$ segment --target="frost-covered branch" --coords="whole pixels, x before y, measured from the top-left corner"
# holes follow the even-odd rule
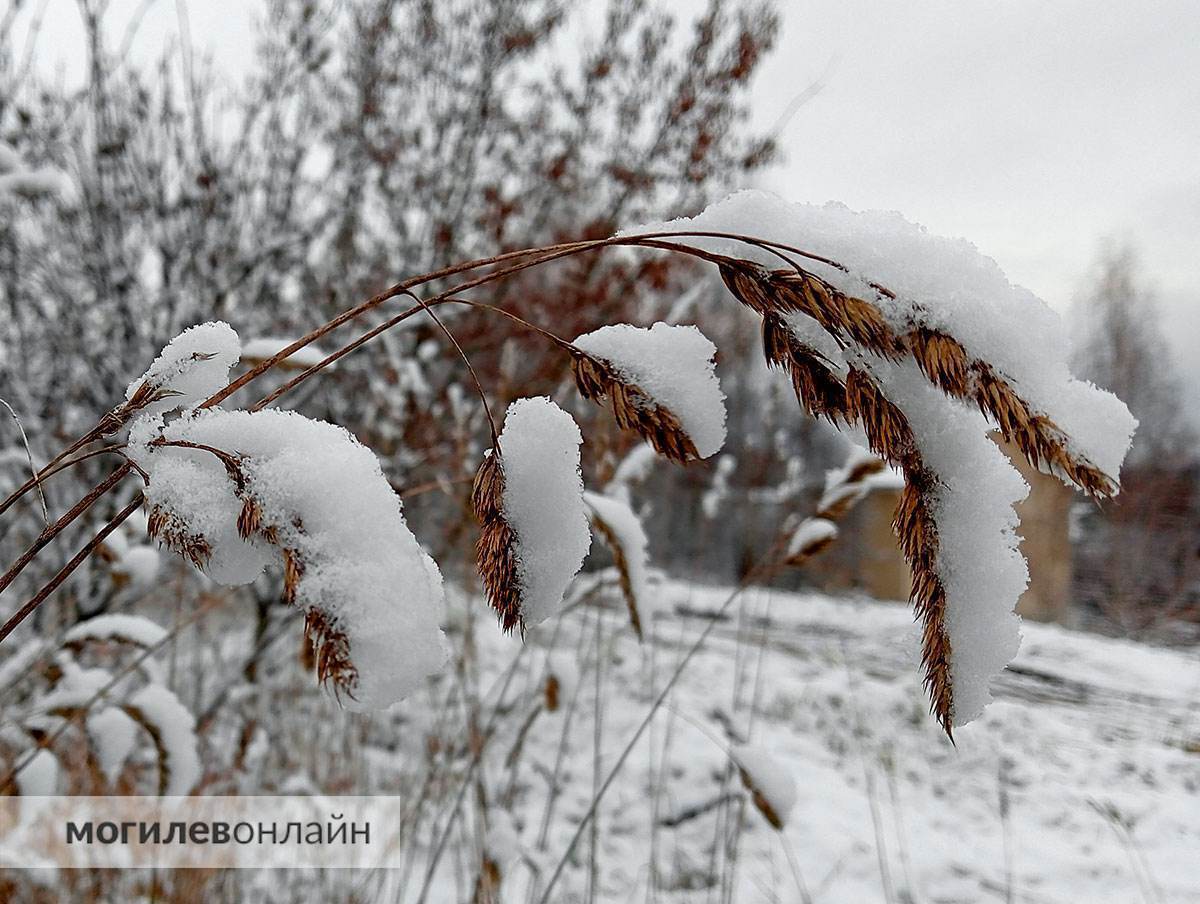
[[[894,526],[914,574],[912,600],[924,627],[923,658],[933,712],[945,730],[977,717],[988,699],[987,681],[1014,655],[1018,638],[1013,608],[1026,582],[1025,564],[1016,549],[1014,505],[1026,488],[987,433],[995,429],[1035,466],[1098,498],[1111,497],[1134,423],[1117,399],[1071,377],[1050,313],[967,245],[932,237],[895,216],[784,204],[767,196],[742,192],[691,220],[650,226],[608,238],[524,250],[458,264],[413,277],[345,311],[225,383],[241,347],[229,327],[213,323],[183,333],[130,389],[107,423],[133,421],[128,456],[146,477],[153,533],[219,581],[242,583],[281,555],[286,598],[309,611],[308,630],[322,652],[319,674],[366,705],[386,705],[439,665],[437,623],[441,579],[416,544],[372,455],[337,427],[262,408],[321,370],[417,313],[432,315],[469,368],[467,355],[433,308],[463,301],[480,316],[511,313],[463,294],[555,261],[619,246],[682,253],[716,265],[733,296],[761,317],[766,363],[787,371],[802,405],[811,415],[863,430],[873,453],[902,471],[906,484]],[[590,544],[578,449],[582,438],[571,417],[545,398],[514,402],[495,445],[479,466],[471,499],[481,525],[478,567],[504,629],[525,628],[555,613]],[[583,398],[609,402],[617,427],[637,435],[668,459],[683,463],[715,454],[725,442],[725,402],[714,372],[715,346],[693,326],[604,325],[569,342],[540,325],[517,317],[558,348]],[[361,333],[307,367],[245,413],[216,407],[270,369],[391,299],[408,294],[418,303]],[[832,537],[832,519],[851,498],[858,473],[794,539],[785,556],[799,562]],[[375,641],[414,627],[410,671],[393,675],[371,651]],[[349,507],[372,512],[394,535],[387,553],[363,535]],[[430,282],[466,275],[463,281],[423,299],[413,293]],[[397,607],[393,586],[409,587],[419,601]]]

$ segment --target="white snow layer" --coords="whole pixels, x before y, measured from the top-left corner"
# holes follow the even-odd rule
[[[950,643],[954,725],[962,725],[980,716],[991,699],[990,682],[1016,655],[1020,642],[1020,618],[1012,611],[1028,583],[1028,567],[1018,548],[1016,504],[1025,498],[1030,488],[1006,456],[988,436],[989,425],[979,410],[946,396],[928,383],[912,362],[894,364],[875,359],[871,367],[889,399],[903,411],[912,428],[923,462],[938,476],[931,514],[937,526],[938,544],[937,569],[946,591],[946,628]]]
[[[791,537],[788,547],[788,555],[793,556],[813,547],[817,544],[832,540],[838,536],[838,527],[830,520],[817,517],[810,517],[801,522]]]
[[[149,619],[140,616],[120,613],[108,613],[80,622],[68,630],[63,637],[63,644],[68,645],[91,640],[116,640],[123,641],[146,648],[154,647],[163,641],[167,635],[166,630]]]
[[[137,731],[137,723],[124,711],[116,707],[108,707],[89,714],[86,721],[87,732],[92,742],[100,768],[110,786],[115,783],[136,743]]]
[[[626,324],[609,325],[574,339],[576,347],[611,363],[622,377],[638,384],[653,400],[673,413],[694,444],[700,457],[706,458],[716,453],[724,444],[726,432],[725,398],[715,372],[715,346],[697,327],[672,325],[659,322],[647,329]]]
[[[1013,506],[1025,498],[1030,487],[989,435],[992,427],[978,409],[948,396],[929,383],[912,360],[895,363],[864,353],[854,363],[870,373],[885,396],[903,412],[911,427],[923,462],[938,476],[931,513],[938,530],[937,569],[947,595],[946,628],[949,639],[954,725],[962,725],[977,718],[991,699],[989,683],[1013,659],[1020,645],[1020,619],[1013,611],[1028,582],[1028,567],[1018,548],[1018,517]],[[804,314],[788,318],[789,328],[803,338],[818,326]],[[822,350],[835,371],[844,376],[848,366],[846,352],[833,348]],[[883,481],[895,479],[886,471],[876,477]]]
[[[58,760],[49,750],[41,749],[36,752],[15,776],[19,796],[26,797],[53,796],[57,789],[60,770]]]
[[[156,744],[166,756],[163,766],[169,776],[163,793],[167,796],[186,796],[195,786],[201,777],[202,769],[197,749],[194,717],[172,692],[162,685],[150,684],[143,687],[130,697],[125,706],[129,713],[153,732]]]
[[[423,678],[443,668],[448,652],[440,627],[445,601],[440,572],[405,524],[399,499],[385,478],[374,454],[343,428],[283,410],[245,411],[199,410],[175,420],[162,431],[165,439],[195,442],[239,456],[249,492],[261,507],[264,523],[277,529],[281,547],[297,551],[304,565],[296,596],[299,605],[319,608],[348,639],[351,659],[359,675],[348,709],[384,708],[414,690]],[[242,505],[223,464],[209,451],[164,446],[148,447],[143,436],[140,447],[131,442],[131,454],[150,475],[146,497],[208,540],[213,553],[204,571],[222,584],[247,583],[280,557],[276,549],[258,537],[243,541],[235,528]]]
[[[538,624],[559,611],[565,590],[581,566],[592,542],[584,502],[580,463],[582,437],[574,419],[546,397],[518,399],[510,405],[498,440],[505,479],[502,508],[505,518],[515,534],[515,548],[523,618],[528,625]]]
[[[188,328],[171,340],[143,375],[128,385],[125,398],[130,399],[144,383],[149,382],[157,389],[167,389],[173,394],[142,409],[147,415],[194,407],[228,384],[228,371],[239,361],[241,346],[237,333],[227,324],[217,320]]]
[[[594,513],[611,531],[623,554],[630,581],[632,593],[637,603],[639,617],[645,622],[653,615],[654,607],[648,584],[648,539],[641,521],[629,505],[621,500],[585,490],[582,497]]]
[[[763,797],[782,822],[786,823],[789,815],[797,800],[797,790],[795,781],[789,769],[764,748],[746,743],[732,749],[731,754],[736,763],[748,776],[751,784]]]
[[[791,203],[763,191],[739,191],[694,217],[641,226],[622,234],[683,230],[731,232],[788,244],[841,263],[849,272],[805,259],[803,264],[846,293],[874,301],[897,330],[922,325],[946,332],[958,339],[972,355],[987,361],[1012,382],[1031,407],[1053,420],[1070,438],[1070,450],[1116,478],[1137,423],[1123,403],[1112,394],[1072,377],[1067,367],[1068,341],[1060,317],[1030,291],[1011,284],[995,262],[965,240],[936,236],[892,211],[855,211],[838,202],[821,205]],[[728,238],[684,238],[685,243],[721,254],[753,260],[769,268],[784,266],[777,256]],[[876,282],[897,295],[893,300],[877,294],[868,283]]]

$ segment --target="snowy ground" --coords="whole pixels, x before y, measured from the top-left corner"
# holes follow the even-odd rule
[[[622,771],[601,808],[596,854],[598,901],[801,901],[800,880],[817,902],[1115,902],[1200,901],[1200,656],[1026,623],[1021,654],[995,686],[996,701],[981,720],[960,730],[952,747],[929,718],[913,657],[915,636],[908,610],[900,605],[750,590],[740,622],[736,611],[715,631]],[[538,851],[539,826],[562,732],[563,713],[545,713],[535,721],[517,770],[488,767],[489,786],[511,784],[509,800],[527,862],[552,870],[590,796],[594,763],[594,673],[586,663],[595,621],[579,614],[565,619],[554,646],[583,667],[566,753],[567,789],[553,813],[544,854]],[[693,614],[660,621],[657,645],[640,648],[612,610],[605,645],[612,643],[601,691],[600,775],[607,773],[688,642],[729,591],[672,584],[662,588],[671,605]],[[726,772],[728,745],[747,736],[787,765],[800,795],[782,836],[750,808],[735,801],[669,828],[661,824],[740,786]],[[553,900],[582,900],[592,857],[587,833]],[[731,888],[712,875],[732,872],[713,844],[719,832],[729,834],[740,810],[743,827]],[[517,866],[505,882],[505,901],[525,901],[531,870]],[[497,638],[488,659],[501,666],[506,642]],[[530,644],[547,643],[546,628],[529,636]],[[454,898],[449,875],[438,889]],[[647,889],[653,860],[657,888]]]

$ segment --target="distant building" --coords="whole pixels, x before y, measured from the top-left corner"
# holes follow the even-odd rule
[[[820,588],[833,591],[855,590],[879,599],[907,600],[911,576],[890,526],[901,493],[898,481],[878,481],[869,495],[843,519],[837,542],[825,553],[805,566],[807,575]],[[1038,621],[1066,621],[1070,602],[1072,574],[1072,551],[1069,531],[1071,507],[1077,495],[1055,478],[1034,471],[1019,454],[1005,448],[1031,488],[1029,497],[1017,507],[1020,518],[1021,548],[1029,563],[1030,585],[1019,601],[1018,612],[1024,617]]]

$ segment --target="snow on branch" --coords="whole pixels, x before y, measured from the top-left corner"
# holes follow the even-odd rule
[[[198,753],[194,718],[174,693],[162,685],[148,684],[133,694],[122,706],[123,712],[149,734],[159,754],[160,772],[158,794],[168,796],[187,795],[199,781],[203,772]]]
[[[879,457],[866,449],[853,445],[842,467],[827,472],[825,487],[813,515],[803,519],[791,532],[786,551],[788,565],[799,566],[828,548],[837,538],[839,531],[837,523],[876,486],[891,484],[894,475]]]
[[[574,375],[581,394],[592,400],[609,397],[619,426],[642,434],[661,454],[680,462],[709,457],[719,451],[725,442],[725,399],[714,371],[715,346],[696,326],[675,326],[660,322],[647,329],[625,324],[607,326],[578,337],[572,345],[584,354],[573,354]]]
[[[126,391],[126,400],[144,414],[157,414],[194,407],[227,384],[229,370],[239,361],[241,346],[237,334],[227,323],[216,321],[193,326],[183,331],[169,343],[142,376],[130,383]]]
[[[782,831],[797,800],[797,790],[794,778],[786,766],[779,762],[770,752],[759,746],[744,744],[733,748],[730,753],[731,757],[738,766],[743,785],[750,792],[753,804],[774,829]]]
[[[92,641],[116,641],[148,649],[156,646],[166,638],[167,634],[166,630],[154,622],[141,616],[123,613],[105,613],[74,625],[63,636],[62,645],[69,647],[77,647]]]
[[[644,638],[644,625],[654,614],[648,586],[648,539],[640,519],[627,503],[619,499],[593,492],[584,491],[583,497],[588,507],[591,524],[610,549],[619,578],[620,587],[628,608],[631,624],[639,640]]]
[[[906,484],[894,525],[913,572],[912,601],[923,624],[922,657],[932,710],[946,731],[978,717],[989,698],[989,679],[1009,662],[1019,646],[1019,621],[1012,612],[1027,583],[1027,569],[1017,548],[1015,504],[1028,488],[988,434],[994,429],[1036,467],[1100,499],[1119,492],[1118,475],[1136,423],[1118,398],[1070,375],[1066,362],[1067,340],[1055,314],[1032,294],[1011,284],[995,264],[964,241],[936,237],[894,213],[856,212],[836,203],[823,206],[789,204],[762,192],[739,192],[692,219],[641,227],[628,234],[675,230],[749,234],[769,241],[757,244],[724,237],[687,237],[686,243],[714,255],[730,293],[762,318],[763,350],[769,364],[786,370],[804,409],[839,426],[857,425],[865,431],[872,451],[902,471]]]
[[[441,669],[448,654],[440,627],[445,600],[439,571],[405,524],[399,503],[373,454],[342,428],[285,411],[244,412],[213,409],[188,413],[163,428],[157,418],[145,418],[134,425],[131,455],[148,476],[151,533],[195,563],[221,584],[250,582],[269,564],[283,562],[285,601],[304,609],[306,635],[315,649],[318,678],[348,699],[348,709],[383,709],[412,691],[423,678]]]
[[[592,542],[584,504],[579,447],[583,439],[572,417],[545,397],[519,399],[509,406],[497,448],[490,451],[477,472],[472,495],[473,508],[482,528],[478,544],[478,566],[490,601],[506,632],[518,626],[523,631],[559,612],[566,588],[577,573]]]
[[[977,717],[989,699],[988,682],[1015,655],[1020,635],[1013,609],[1028,577],[1017,547],[1015,506],[1028,488],[990,436],[995,431],[1033,465],[1100,500],[1113,496],[1136,421],[1116,397],[1072,376],[1066,364],[1067,340],[1055,314],[966,242],[936,237],[894,213],[855,212],[841,205],[795,205],[759,192],[740,192],[689,220],[646,226],[616,237],[532,250],[552,253],[500,266],[508,256],[457,265],[456,274],[496,265],[463,285],[478,286],[548,260],[619,245],[689,253],[715,264],[733,296],[760,317],[766,363],[788,373],[801,406],[812,415],[865,432],[870,451],[902,474],[905,486],[893,526],[913,574],[911,600],[922,623],[922,661],[932,710],[945,731]],[[228,325],[210,322],[181,333],[128,390],[126,405],[108,414],[112,433],[134,413],[127,454],[146,479],[150,532],[222,583],[243,583],[282,560],[286,599],[306,609],[306,632],[318,649],[318,674],[363,707],[387,706],[443,664],[446,653],[439,626],[443,597],[440,573],[412,536],[374,456],[342,429],[285,412],[197,411],[198,404],[223,389],[242,348]],[[536,623],[556,612],[591,543],[580,472],[580,432],[572,419],[547,398],[513,402],[501,433],[476,474],[471,501],[481,525],[477,560],[488,596],[506,631]],[[637,433],[657,452],[681,464],[718,453],[726,437],[725,401],[715,373],[713,344],[693,326],[604,326],[569,342],[503,309],[481,305],[531,327],[569,352],[577,389],[590,401],[608,400],[619,427]],[[833,538],[837,516],[861,496],[877,465],[849,462],[788,549],[795,562]],[[635,600],[644,544],[614,508],[591,504],[595,524],[625,556],[626,599]],[[398,287],[338,316],[306,337],[312,340],[401,292]],[[451,332],[438,320],[469,368],[485,408],[488,394]],[[419,306],[427,312],[451,299],[444,293]],[[439,274],[425,274],[401,285],[420,287]],[[355,349],[387,322],[334,353]]]

